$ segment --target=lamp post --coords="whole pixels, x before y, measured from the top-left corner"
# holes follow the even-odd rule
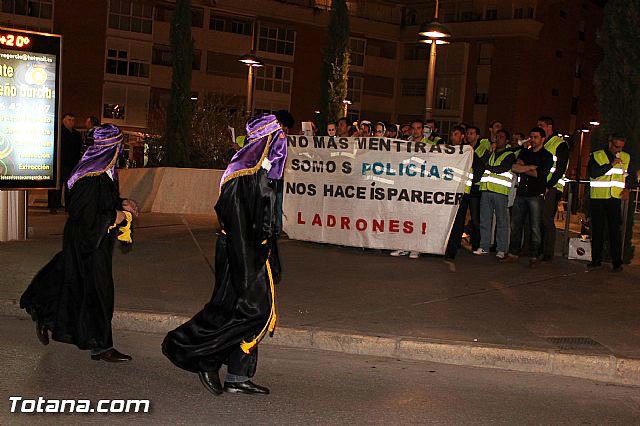
[[[580,134],[579,153],[578,151],[577,167],[578,167],[576,172],[577,180],[581,180],[582,174],[582,169],[581,171],[582,163],[582,159],[583,145],[584,137],[585,133],[589,133],[591,130],[589,127],[585,126],[579,130]],[[597,120],[593,120],[588,123],[593,129],[601,124]]]
[[[438,22],[439,1],[435,0],[435,9],[433,21],[423,24],[419,32],[420,40],[421,43],[430,44],[430,49],[427,76],[425,111],[425,119],[428,120],[432,118],[433,114],[433,104],[435,80],[436,60],[437,57],[436,46],[440,44],[449,44],[445,39],[451,37],[451,33],[446,28],[446,27]]]
[[[246,104],[245,111],[248,116],[251,116],[253,112],[253,84],[254,74],[253,69],[258,67],[262,67],[263,63],[252,53],[243,56],[238,60],[248,66],[247,91],[247,100]]]

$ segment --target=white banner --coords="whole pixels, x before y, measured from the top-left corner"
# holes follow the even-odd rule
[[[283,229],[293,239],[351,246],[384,249],[399,249],[438,254],[443,254],[459,203],[462,197],[472,163],[472,151],[470,146],[435,145],[383,138],[356,138],[288,136],[288,157],[284,178]]]

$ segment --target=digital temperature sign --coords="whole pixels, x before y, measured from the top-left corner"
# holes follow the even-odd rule
[[[58,148],[59,80],[61,45],[61,36],[26,31],[0,28],[0,189],[48,189],[57,187],[58,175]]]
[[[22,35],[17,35],[13,33],[0,33],[0,46],[15,47],[21,48],[30,45],[31,40],[28,36]]]

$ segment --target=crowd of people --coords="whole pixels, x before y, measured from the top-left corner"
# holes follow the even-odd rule
[[[528,256],[530,266],[553,260],[556,241],[555,217],[567,183],[565,176],[569,160],[569,145],[562,135],[555,131],[553,117],[543,116],[536,121],[527,135],[520,132],[510,133],[498,119],[490,122],[484,139],[480,127],[463,123],[454,127],[446,138],[439,136],[436,120],[417,120],[401,125],[363,120],[356,126],[345,117],[327,125],[326,134],[330,136],[349,137],[386,137],[433,144],[470,145],[474,153],[470,178],[456,216],[445,253],[445,259],[454,260],[465,232],[469,235],[472,253],[479,256],[487,255],[493,251],[500,262],[518,261],[520,256]],[[620,239],[621,211],[620,199],[626,195],[625,186],[630,157],[622,151],[626,140],[623,136],[614,135],[610,137],[608,149],[592,152],[588,165],[591,182],[589,210],[593,232],[591,268],[601,267],[605,228],[609,230],[609,241],[613,270],[622,270],[621,243]],[[390,256],[408,256],[414,259],[420,257],[420,253],[396,249]]]
[[[287,155],[287,133],[295,122],[287,110],[253,118],[246,125],[246,143],[233,157],[222,177],[219,198],[215,208],[221,228],[216,244],[214,292],[209,303],[191,319],[166,335],[161,350],[176,366],[196,374],[204,387],[216,396],[223,392],[262,395],[270,393],[269,389],[251,382],[256,370],[259,343],[266,334],[273,333],[276,325],[275,285],[281,278],[277,241],[281,232],[282,183]],[[68,213],[61,251],[37,273],[21,297],[20,304],[34,319],[38,340],[45,345],[52,339],[89,351],[92,361],[129,362],[133,357],[115,350],[111,324],[114,308],[112,254],[116,240],[131,245],[131,222],[141,212],[135,200],[120,198],[117,174],[118,162],[124,151],[124,136],[116,126],[88,119],[89,131],[83,145],[73,129],[75,117],[68,113],[63,119],[63,155],[62,180],[66,188],[65,206]],[[499,121],[490,122],[488,138],[482,138],[480,127],[459,124],[453,128],[446,143],[453,145],[469,145],[473,150],[473,162],[446,249],[446,259],[454,259],[460,247],[468,211],[470,215],[470,234],[473,253],[480,256],[488,254],[494,241],[499,261],[515,260],[526,251],[532,264],[553,259],[555,240],[554,216],[566,182],[564,175],[570,154],[567,142],[555,133],[551,117],[541,117],[526,137],[520,133],[512,137]],[[589,164],[593,251],[592,269],[601,265],[605,223],[608,227],[613,271],[621,271],[620,200],[624,195],[630,156],[624,152],[625,137],[611,136],[608,148],[592,153]],[[328,134],[342,136],[382,136],[432,144],[445,143],[438,135],[435,121],[415,121],[403,127],[363,121],[354,132],[346,118],[328,125]],[[395,251],[390,255],[419,257],[419,253]],[[220,368],[228,365],[224,385],[220,381]],[[64,161],[77,161],[72,167]]]

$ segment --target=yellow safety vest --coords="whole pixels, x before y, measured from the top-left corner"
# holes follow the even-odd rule
[[[544,148],[552,154],[553,158],[553,165],[547,177],[547,182],[551,181],[552,175],[556,170],[557,164],[557,158],[556,154],[557,148],[562,144],[567,142],[559,136],[556,135],[551,138],[545,143]],[[567,181],[565,177],[566,168],[562,176],[554,186],[557,189],[562,192]],[[568,167],[568,161],[567,164]]]
[[[489,150],[491,144],[488,139],[481,139],[478,143],[474,151],[476,155],[481,158],[483,157],[487,150]],[[465,194],[469,194],[471,190],[473,184],[474,172],[473,168],[471,168],[465,188]],[[475,184],[479,185],[479,182]]]
[[[428,144],[434,145],[438,144],[441,140],[441,137],[437,136],[435,136],[433,140],[429,139],[430,138],[424,137],[422,138],[421,142]]]
[[[485,170],[480,182],[480,191],[489,191],[505,195],[508,195],[512,184],[513,174],[510,170],[502,173],[493,173],[487,170]],[[513,155],[513,152],[506,150],[497,157],[495,152],[491,154],[488,163],[489,166],[499,166],[509,155]]]
[[[621,198],[622,193],[625,188],[625,180],[630,160],[630,154],[621,151],[619,157],[622,161],[622,166],[612,167],[605,175],[595,178],[590,178],[590,198],[595,199],[600,199]],[[600,150],[593,153],[594,160],[601,166],[610,162],[605,150]]]

